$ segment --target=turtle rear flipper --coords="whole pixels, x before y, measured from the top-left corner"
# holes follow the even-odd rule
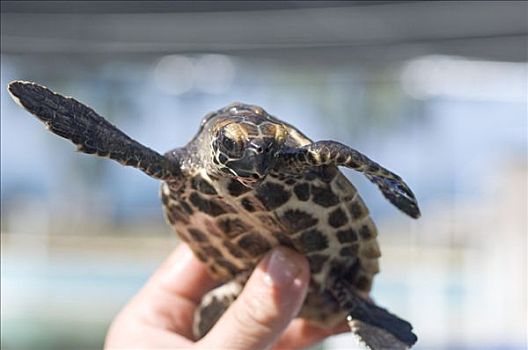
[[[205,294],[201,301],[199,306],[195,309],[193,321],[193,334],[196,340],[200,339],[205,336],[241,293],[245,283],[249,277],[248,271],[240,274],[230,281],[217,287]]]
[[[374,304],[373,302],[365,300],[354,291],[354,287],[345,281],[341,280],[335,282],[333,288],[328,291],[337,299],[343,309],[349,313],[347,319],[352,331],[367,345],[372,349],[377,349],[394,348],[390,346],[385,346],[382,344],[394,344],[396,339],[401,344],[402,348],[409,348],[415,344],[417,340],[416,336],[412,331],[412,325],[408,322],[391,313],[387,310]]]
[[[396,350],[405,350],[411,347],[397,338],[392,334],[382,329],[357,320],[353,320],[348,322],[352,333],[356,336],[358,343],[370,350],[383,350],[387,349]]]
[[[412,331],[412,327],[410,323],[389,312],[385,309],[368,302],[365,302],[349,310],[350,314],[347,319],[352,331],[358,335],[363,341],[373,349],[383,349],[387,347],[383,346],[376,346],[373,344],[397,344],[396,340],[402,343],[407,347],[411,347],[416,343],[417,339],[416,335]]]
[[[124,165],[136,167],[152,177],[164,180],[178,177],[181,172],[177,161],[163,156],[132,139],[90,108],[74,99],[57,94],[46,88],[35,83],[19,81],[13,81],[8,86],[8,90],[15,101],[46,124],[47,128],[54,133],[73,142],[81,152],[110,158]]]

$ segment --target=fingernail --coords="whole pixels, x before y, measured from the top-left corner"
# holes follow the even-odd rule
[[[188,268],[190,260],[194,259],[193,258],[193,254],[191,250],[187,248],[188,249],[180,248],[184,251],[180,251],[177,257],[177,260],[173,258],[174,254],[169,259],[165,266],[165,273],[163,273],[161,279],[162,283],[167,283],[169,284],[174,283],[175,279],[182,273],[184,269]]]
[[[288,252],[284,250],[279,248],[274,250],[271,255],[268,262],[266,274],[264,279],[267,284],[272,285],[279,286],[283,286],[290,285],[298,275],[301,270],[295,263],[293,259]]]

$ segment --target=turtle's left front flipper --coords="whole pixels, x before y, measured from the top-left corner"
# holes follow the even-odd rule
[[[170,159],[139,143],[132,139],[90,108],[74,99],[57,94],[46,88],[35,83],[19,81],[13,81],[8,85],[8,90],[14,100],[29,112],[45,123],[48,129],[54,133],[73,142],[77,146],[79,151],[104,157],[108,157],[125,165],[136,167],[152,177],[163,180],[176,179],[180,174],[180,169],[178,159]]]
[[[416,199],[413,193],[410,189],[400,177],[370,159],[361,153],[347,146],[335,141],[318,141],[299,148],[294,148],[284,153],[281,158],[286,163],[285,166],[297,170],[303,169],[306,165],[315,166],[331,165],[348,167],[363,173],[372,182],[376,184],[386,198],[394,205],[408,215],[414,218],[418,218],[420,213]]]

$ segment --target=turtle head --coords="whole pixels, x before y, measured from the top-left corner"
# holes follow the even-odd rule
[[[246,186],[253,187],[259,184],[275,166],[278,154],[285,142],[287,134],[287,130],[282,124],[274,122],[258,114],[250,114],[242,116],[223,119],[213,128],[212,149],[212,162],[215,172],[225,176],[233,177]]]

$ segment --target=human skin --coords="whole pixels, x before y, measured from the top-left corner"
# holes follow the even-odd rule
[[[264,256],[255,269],[240,295],[205,337],[197,341],[193,340],[192,329],[192,321],[194,312],[204,294],[218,285],[208,274],[204,265],[192,253],[189,247],[182,242],[150,278],[144,286],[121,311],[113,321],[106,338],[105,349],[125,348],[218,349],[250,350],[257,349],[298,349],[310,346],[333,334],[349,331],[346,321],[332,329],[324,329],[313,325],[302,319],[295,319],[304,301],[310,276],[307,260],[296,252],[282,247],[276,248]]]

